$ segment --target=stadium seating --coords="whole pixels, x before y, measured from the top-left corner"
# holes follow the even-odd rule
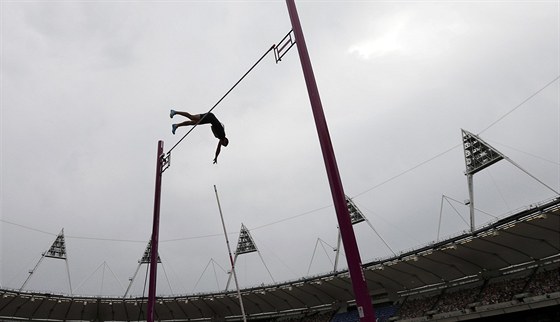
[[[464,287],[453,289],[448,289],[422,296],[412,296],[405,298],[402,305],[392,305],[374,308],[377,322],[408,320],[438,313],[453,312],[464,312],[473,307],[483,307],[514,300],[522,296],[528,297],[541,296],[547,294],[556,294],[560,292],[560,273],[558,268],[540,271],[532,275],[509,279],[490,279],[480,283],[475,283],[469,287]],[[277,319],[283,322],[293,321],[312,322],[359,322],[358,311],[354,309],[346,312],[330,312],[299,317],[295,319]]]
[[[490,306],[494,304],[516,300],[525,297],[556,293],[560,292],[560,273],[558,268],[547,270],[542,270],[536,274],[512,279],[504,279],[486,280],[484,284],[469,288],[464,288],[456,290],[444,290],[437,293],[433,293],[428,296],[409,297],[405,299],[404,303],[395,314],[400,319],[409,319],[416,318],[437,313],[460,311],[464,312],[470,308],[475,307]]]

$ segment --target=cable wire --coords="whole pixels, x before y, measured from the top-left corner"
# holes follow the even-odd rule
[[[57,236],[58,234],[53,233],[41,230],[27,226],[19,224],[2,219],[0,219],[0,223],[1,222],[12,225],[22,228],[45,234],[47,234],[53,236]]]
[[[479,134],[483,133],[484,132],[506,117],[520,107],[537,95],[549,86],[555,82],[559,79],[560,79],[560,75],[558,75],[558,76],[534,93],[527,98],[508,112],[489,125],[478,133]]]
[[[382,182],[366,190],[351,197],[352,199],[360,196],[385,184],[413,170],[447,153],[460,146],[462,146],[462,143],[453,146],[442,152],[416,165]]]
[[[353,198],[360,196],[385,184],[413,170],[441,156],[462,145],[462,143],[452,147],[441,153],[427,160],[422,162],[417,165],[394,176],[380,183],[375,186],[364,191],[352,197]],[[517,109],[522,106],[560,78],[560,74],[558,76],[528,97],[504,115],[500,117],[478,133],[479,134],[483,133],[496,124],[502,120]]]

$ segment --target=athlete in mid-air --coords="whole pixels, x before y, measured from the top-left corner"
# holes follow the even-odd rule
[[[218,156],[221,150],[221,146],[225,147],[229,144],[229,140],[226,138],[225,131],[223,124],[217,119],[213,113],[209,113],[199,114],[194,115],[186,112],[171,110],[170,113],[170,117],[172,118],[176,115],[181,115],[190,119],[181,123],[172,124],[172,132],[174,135],[178,127],[193,125],[198,124],[211,124],[211,129],[214,135],[219,141],[216,149],[215,156],[212,163],[216,164]]]

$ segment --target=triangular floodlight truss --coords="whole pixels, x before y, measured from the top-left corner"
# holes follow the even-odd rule
[[[362,222],[366,220],[363,214],[362,213],[352,200],[352,199],[345,195],[346,202],[350,216],[352,225]]]
[[[373,228],[363,215],[361,211],[352,200],[351,198],[345,195],[346,204],[349,212],[352,225],[365,221]],[[336,252],[335,257],[334,268],[333,272],[336,272],[337,269],[341,246],[341,236],[340,229],[338,229],[337,245],[335,249]]]
[[[65,244],[64,231],[62,230],[57,237],[47,252],[45,252],[44,256],[46,257],[58,259],[62,259],[66,260],[67,258],[66,249]]]
[[[467,177],[469,194],[470,219],[471,231],[472,233],[475,229],[474,216],[474,194],[473,175],[478,172],[486,168],[503,159],[509,162],[516,167],[556,194],[559,195],[558,191],[547,185],[536,177],[524,169],[519,165],[476,135],[462,129],[462,137],[464,150],[466,169],[465,173]]]
[[[70,295],[73,293],[70,274],[66,251],[64,233],[64,229],[62,229],[48,250],[42,253],[41,257],[34,267],[33,269],[29,270],[29,274],[19,290],[23,290],[44,259],[48,257],[48,258],[61,259],[65,261],[68,280],[69,285]]]
[[[257,252],[260,258],[272,281],[275,282],[275,281],[271,273],[255,243],[248,229],[242,223],[239,237],[237,247],[233,261],[233,266],[234,268],[236,263],[239,255],[248,253]],[[227,291],[229,287],[231,281],[233,270],[229,272],[229,277],[225,289]]]
[[[465,130],[462,130],[462,135],[466,168],[466,174],[473,174],[480,171],[505,158],[503,155],[487,143],[475,135]]]
[[[129,284],[127,288],[123,297],[126,297],[128,294],[141,266],[141,265],[145,264],[147,265],[151,264],[151,240],[150,240],[147,245],[145,250],[140,260],[138,260],[138,264],[137,268],[135,272],[131,278],[129,278]],[[162,262],[160,257],[158,253],[157,263],[159,264],[163,263]]]
[[[139,261],[140,264],[149,264],[151,259],[151,240],[150,240],[141,259]],[[157,263],[161,263],[161,260],[159,255],[158,253]]]
[[[351,198],[346,195],[345,194],[345,198],[351,220],[351,224],[354,225],[365,221],[368,225],[380,239],[391,252],[396,256],[395,252],[393,250],[381,236],[369,221],[363,214]],[[338,263],[341,247],[341,238],[340,229],[338,229],[337,245],[335,249],[336,253],[335,258],[334,268],[333,272],[337,272]]]
[[[247,228],[242,224],[236,250],[235,253],[237,255],[248,253],[250,253],[258,251],[258,250],[255,243],[250,234]]]

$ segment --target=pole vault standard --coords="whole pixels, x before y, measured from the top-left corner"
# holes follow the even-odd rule
[[[147,322],[154,322],[154,310],[156,287],[158,248],[159,224],[161,189],[162,174],[170,165],[171,155],[171,151],[177,147],[194,129],[200,122],[199,120],[164,156],[163,149],[163,141],[158,141],[158,149],[156,173],[155,195],[154,202],[154,212],[152,238],[152,245],[150,263],[150,276],[148,302],[147,315],[148,313]],[[272,45],[250,68],[218,101],[207,113],[210,113],[252,70],[272,51],[276,49],[276,45]],[[278,52],[277,63],[292,45],[283,47],[283,53]],[[286,36],[283,41],[290,38]],[[291,45],[291,40],[286,42]]]
[[[151,241],[150,268],[149,277],[148,305],[147,310],[147,322],[154,322],[154,312],[156,288],[157,265],[158,253],[159,226],[161,195],[161,185],[164,162],[163,145],[163,140],[158,141],[156,173],[155,188],[153,223],[153,227]]]
[[[360,256],[351,222],[349,212],[346,204],[345,197],[328,129],[313,71],[294,0],[286,0],[290,18],[295,37],[301,63],[318,134],[336,212],[347,260],[348,266],[360,319],[362,322],[366,321],[371,322],[375,321],[375,317],[362,267]]]

